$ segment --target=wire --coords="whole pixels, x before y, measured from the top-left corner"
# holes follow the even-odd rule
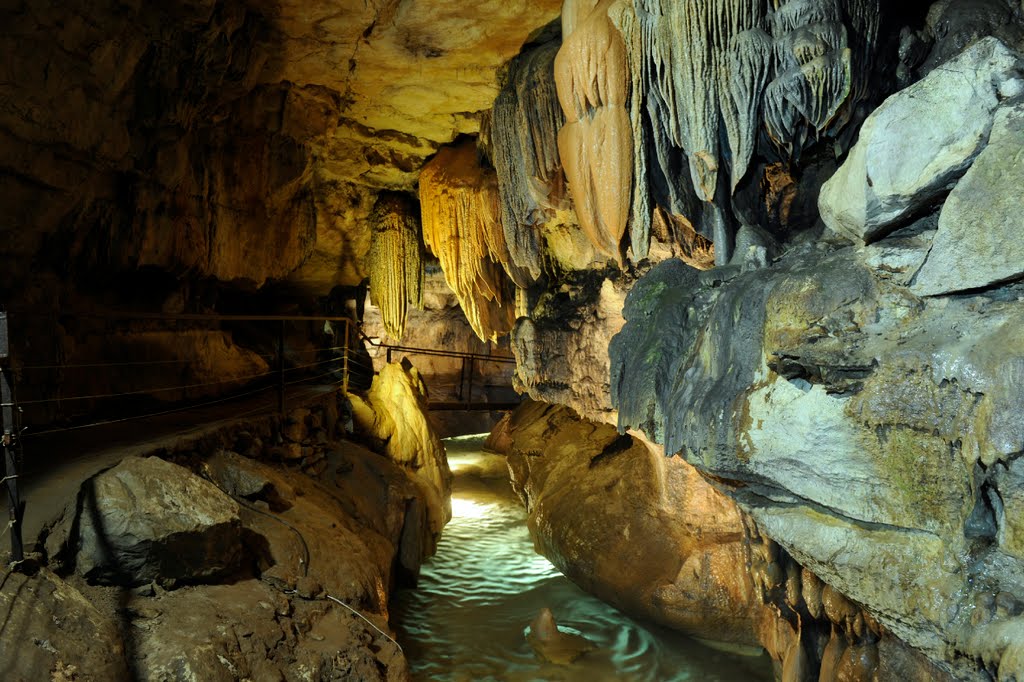
[[[96,368],[145,365],[189,364],[191,360],[153,360],[151,361],[131,361],[112,363],[61,364],[41,365],[31,365],[16,367],[20,370],[64,369],[87,368]]]
[[[342,606],[363,620],[384,637],[391,642],[404,654],[404,651],[397,641],[395,640],[387,634],[360,612],[346,603],[331,595],[325,593],[326,598]]]
[[[156,388],[109,394],[102,394],[19,401],[19,405],[27,405],[84,400],[100,399],[152,394],[153,393],[175,391],[251,380],[268,376],[277,372],[275,371],[268,371],[263,373],[210,382],[176,386],[172,387]]]
[[[192,404],[146,414],[67,427],[54,428],[42,431],[31,432],[24,434],[22,438],[32,438],[48,434],[76,430],[149,418],[201,408],[234,400],[261,392],[267,391],[273,387],[265,386],[253,390],[197,404]]]

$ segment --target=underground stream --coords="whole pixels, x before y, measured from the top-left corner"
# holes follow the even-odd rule
[[[504,457],[482,451],[483,435],[446,440],[449,463],[454,474],[452,505],[454,516],[445,529],[435,556],[424,564],[417,588],[399,591],[394,598],[392,615],[415,681],[586,682],[672,682],[689,680],[730,682],[772,680],[771,662],[767,657],[720,650],[666,630],[637,622],[577,587],[534,550],[526,524],[526,513],[510,487]],[[527,642],[526,631],[531,622],[542,608],[550,608],[562,630],[582,634],[597,647],[569,665],[557,665],[540,660]]]

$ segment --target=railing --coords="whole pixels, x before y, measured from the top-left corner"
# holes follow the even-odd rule
[[[50,316],[53,321],[86,320],[117,324],[162,323],[166,326],[113,330],[105,328],[91,330],[95,337],[107,333],[114,342],[120,330],[126,332],[120,341],[147,359],[113,360],[105,350],[71,361],[64,357],[58,357],[34,364],[16,364],[12,368],[19,376],[21,385],[34,395],[18,401],[18,408],[47,408],[51,414],[28,421],[40,422],[74,418],[77,404],[86,407],[85,412],[103,412],[106,405],[115,404],[119,412],[131,410],[124,399],[155,398],[170,402],[189,403],[182,409],[192,409],[197,394],[223,393],[235,388],[256,386],[255,390],[231,393],[230,399],[276,387],[279,411],[284,412],[286,387],[317,380],[329,384],[332,377],[347,391],[352,373],[350,365],[362,363],[364,372],[373,372],[365,359],[352,353],[353,325],[350,318],[338,316],[184,314],[89,312]],[[203,359],[180,344],[175,348],[167,344],[177,335],[205,332],[230,333],[232,346],[246,351],[233,359],[259,365],[246,372],[223,373],[212,379],[204,375],[217,374],[217,366],[199,367],[197,361]],[[285,348],[289,324],[332,324],[329,345]],[[84,385],[105,383],[96,379],[95,372],[120,373],[121,386],[114,390],[115,381],[111,381],[112,390],[64,395],[65,385],[73,386],[76,373]],[[138,386],[135,379],[161,375],[195,378]],[[180,330],[181,322],[195,323],[192,328]],[[209,324],[218,325],[214,330],[197,328]],[[239,341],[238,336],[249,336],[249,344]],[[244,329],[238,325],[255,325],[264,327]],[[314,336],[308,328],[301,337]],[[145,413],[131,418],[143,418],[154,413]],[[42,387],[47,381],[51,384],[51,391]],[[30,431],[28,435],[41,435],[41,431]],[[163,338],[146,337],[153,334]]]
[[[437,401],[435,396],[430,399],[431,410],[465,410],[482,409],[499,410],[515,408],[520,400],[473,400],[474,392],[475,371],[478,366],[487,363],[515,365],[516,359],[509,355],[498,355],[439,349],[387,344],[363,335],[364,341],[380,351],[384,351],[387,363],[391,364],[396,354],[415,355],[461,360],[458,383],[453,385],[454,391],[454,401]],[[511,382],[493,386],[475,386],[482,389],[493,388],[504,388],[511,389]],[[446,385],[434,383],[427,387],[434,393],[439,388],[446,388]]]
[[[462,362],[454,402],[431,401],[430,409],[512,409],[519,400],[497,401],[487,398],[474,402],[474,388],[489,388],[475,383],[475,369],[486,363],[515,364],[515,358],[508,356],[384,344],[367,337],[351,318],[342,316],[179,314],[102,312],[49,313],[33,311],[0,312],[0,439],[4,474],[0,479],[10,504],[10,522],[0,530],[0,537],[11,532],[13,562],[24,560],[20,529],[24,506],[17,489],[23,441],[47,435],[151,418],[214,406],[276,390],[276,411],[284,415],[289,389],[308,383],[315,391],[334,384],[348,391],[354,375],[366,388],[375,371],[363,341],[385,354],[389,364],[396,354],[450,358]],[[216,325],[212,331],[231,335],[230,348],[243,351],[249,360],[259,358],[259,370],[212,379],[203,373],[216,373],[217,366],[198,367],[199,356],[183,345],[176,348],[167,340],[204,332],[203,325]],[[68,336],[86,348],[80,357],[68,357],[57,337],[70,322],[81,327]],[[305,344],[316,335],[316,327],[300,331],[303,344],[288,346],[289,326],[317,324],[327,345]],[[107,344],[119,339],[134,351],[116,359]],[[146,386],[135,386],[136,380],[192,376],[193,380],[166,381]],[[251,411],[231,415],[240,418],[269,409],[264,404]],[[33,346],[29,363],[15,349]],[[110,390],[85,390],[107,382]],[[22,389],[23,400],[14,394],[15,383]],[[152,409],[154,400],[163,399],[159,410]],[[8,331],[16,331],[14,344],[9,342]],[[39,349],[53,341],[51,353]],[[510,382],[497,387],[510,392]],[[74,373],[82,373],[76,385]]]

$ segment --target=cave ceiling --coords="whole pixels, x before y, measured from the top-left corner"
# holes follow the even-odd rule
[[[365,276],[370,237],[369,218],[379,190],[415,191],[420,168],[442,145],[479,131],[482,112],[489,110],[499,90],[498,72],[532,36],[559,17],[560,0],[486,0],[478,2],[355,0],[310,3],[293,0],[182,0],[158,5],[118,0],[54,2],[32,0],[0,3],[0,20],[7,26],[0,48],[0,201],[8,207],[0,291],[42,301],[53,299],[53,290],[25,292],[26,265],[58,282],[95,282],[107,273],[157,269],[182,279],[210,279],[247,289],[281,281],[321,295],[337,284],[355,284]]]

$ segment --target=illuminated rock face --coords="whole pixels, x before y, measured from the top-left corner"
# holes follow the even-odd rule
[[[514,268],[501,225],[497,185],[493,171],[486,171],[479,163],[475,144],[468,142],[455,147],[445,148],[422,170],[420,181],[420,196],[424,243],[439,258],[447,282],[459,301],[475,333],[483,340],[494,339],[510,330],[515,317],[515,300],[513,286],[506,273],[506,268]]]
[[[764,647],[786,680],[946,680],[950,678],[903,644],[860,607],[797,563],[785,550],[758,530],[758,525],[695,467],[679,458],[665,458],[659,448],[630,435],[619,435],[612,426],[585,421],[566,407],[528,402],[513,413],[489,442],[507,455],[513,486],[526,507],[530,532],[536,547],[577,584],[633,616],[711,640]]]
[[[423,308],[423,246],[421,240],[418,216],[419,208],[408,196],[382,193],[379,197],[372,213],[373,235],[369,257],[370,285],[370,298],[380,308],[384,328],[391,337],[400,341],[404,335],[407,309],[411,305],[417,308]]]
[[[567,121],[558,134],[558,147],[581,226],[599,252],[622,263],[621,243],[629,221],[631,200],[634,151],[632,126],[626,106],[631,81],[626,45],[608,14],[614,0],[602,0],[596,4],[588,0],[566,2],[563,6],[563,44],[555,60],[555,76],[559,99]]]
[[[428,520],[435,544],[444,526],[451,518],[451,474],[443,445],[427,418],[426,387],[416,370],[396,362],[384,366],[376,376],[365,399],[351,395],[355,425],[358,430],[382,444],[383,452],[387,457],[407,470],[420,487],[427,501]],[[426,554],[432,554],[434,549],[432,545]]]

